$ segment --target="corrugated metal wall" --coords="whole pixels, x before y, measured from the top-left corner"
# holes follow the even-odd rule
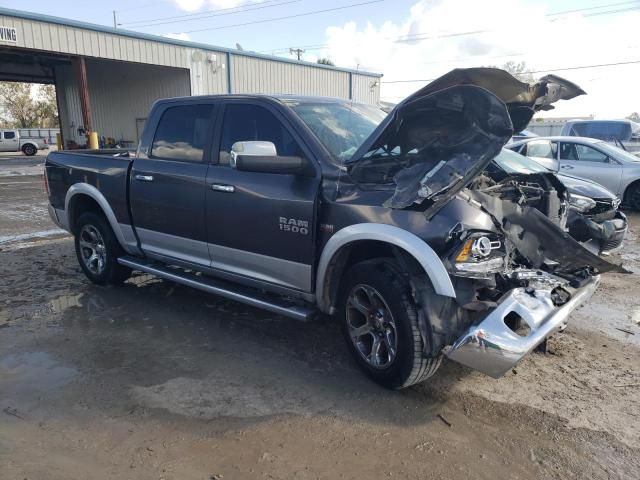
[[[78,126],[82,124],[82,118],[79,95],[75,73],[71,65],[57,65],[55,69],[55,84],[58,102],[61,132],[65,143],[71,140],[79,144],[84,144],[86,139],[80,139],[77,132]]]
[[[358,102],[378,105],[380,100],[380,78],[359,74],[352,74],[352,78],[353,100]]]
[[[7,27],[13,27],[17,29],[17,42],[15,46],[24,48],[126,61],[184,68],[189,68],[189,60],[184,47],[154,41],[130,38],[118,35],[44,22],[35,21],[7,16],[0,16],[0,24]]]
[[[302,64],[283,59],[264,57],[249,52],[217,51],[202,45],[187,43],[182,44],[130,32],[120,32],[103,27],[62,19],[0,8],[0,25],[16,29],[17,39],[16,43],[2,43],[3,48],[16,48],[64,55],[63,62],[75,56],[86,56],[87,69],[94,128],[100,135],[135,142],[141,123],[138,119],[147,117],[149,107],[156,99],[170,96],[233,93],[276,93],[329,96],[376,104],[379,100],[379,78],[373,74],[357,73],[345,70]],[[58,91],[62,123],[61,130],[66,141],[71,140],[84,144],[86,139],[78,135],[77,130],[83,123],[82,119],[75,71],[69,63],[55,66],[56,86]]]
[[[244,56],[232,55],[232,93],[272,93],[328,96],[342,98],[349,98],[349,73],[345,72],[288,63],[279,62]]]
[[[93,59],[87,61],[87,73],[94,130],[101,136],[110,137],[128,142],[137,143],[136,119],[146,118],[153,101],[162,98],[190,95],[190,79],[189,70],[174,68]],[[56,83],[63,122],[62,129],[65,141],[72,140],[79,144],[85,144],[85,139],[76,131],[83,123],[74,69],[70,64],[56,68]]]
[[[104,27],[59,19],[38,15],[5,10],[0,13],[0,25],[17,28],[17,42],[6,46],[57,53],[123,61],[130,67],[134,63],[190,69],[191,94],[248,93],[285,93],[309,95],[319,95],[346,98],[350,97],[350,75],[352,75],[353,98],[358,101],[376,104],[379,99],[379,80],[377,76],[337,69],[301,64],[289,60],[257,56],[251,52],[219,51],[204,47],[174,44],[169,40],[157,40],[144,35],[131,32],[119,32]],[[230,77],[233,81],[230,89],[228,82]]]
[[[194,49],[186,53],[190,60],[191,82],[191,89],[192,95],[221,94],[228,93],[227,74],[227,54],[218,52],[207,52],[200,50]]]

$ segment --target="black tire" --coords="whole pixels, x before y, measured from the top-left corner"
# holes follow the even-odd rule
[[[27,156],[34,156],[37,152],[37,148],[30,144],[24,144],[22,148],[23,153]]]
[[[119,284],[125,281],[132,274],[130,269],[117,263],[117,259],[124,253],[117,239],[105,217],[101,214],[93,212],[87,212],[80,215],[76,223],[75,234],[75,248],[78,261],[83,271],[89,280],[97,285],[114,284]],[[89,262],[95,253],[98,258]]]
[[[350,351],[361,369],[375,382],[389,389],[401,389],[421,382],[433,375],[441,363],[442,354],[432,357],[425,354],[425,345],[418,324],[418,308],[413,298],[410,285],[395,262],[391,260],[384,259],[359,263],[350,268],[341,282],[339,309],[344,336]],[[357,308],[353,308],[353,295],[358,295],[362,286],[371,287],[382,299],[385,307],[389,309],[394,325],[396,342],[395,358],[390,361],[389,349],[381,347],[383,360],[386,352],[387,364],[381,367],[372,365],[371,361],[372,353],[366,360],[366,334],[375,339],[375,333],[364,334],[356,340],[352,340],[354,318],[361,314],[364,320],[365,315]],[[380,333],[380,338],[384,337],[386,333]]]
[[[626,192],[625,198],[625,202],[627,205],[635,210],[640,210],[640,181],[638,181],[629,186]]]

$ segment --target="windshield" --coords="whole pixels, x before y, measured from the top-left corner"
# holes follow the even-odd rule
[[[620,159],[635,162],[639,162],[640,158],[627,151],[622,149],[618,147],[605,142],[597,142],[595,145],[604,152],[615,159]]]
[[[300,102],[288,101],[286,102],[312,131],[318,139],[337,160],[341,163],[350,158],[364,141],[385,118],[386,113],[376,107],[367,105],[343,102]]]
[[[549,172],[549,170],[533,160],[520,154],[508,149],[502,149],[501,153],[492,160],[508,174],[528,174]]]

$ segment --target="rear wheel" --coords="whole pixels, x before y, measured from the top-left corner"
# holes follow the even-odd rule
[[[393,261],[389,260],[365,261],[355,265],[347,273],[342,283],[340,306],[344,336],[351,352],[359,366],[372,379],[386,388],[401,389],[425,380],[435,373],[440,364],[441,356],[433,357],[426,356],[424,341],[418,325],[418,308],[411,294],[411,289],[409,284]]]
[[[130,269],[119,264],[116,259],[124,253],[117,240],[110,226],[104,216],[94,212],[82,213],[76,223],[75,248],[77,257],[84,274],[95,284],[115,284],[122,283],[132,274]]]
[[[626,203],[632,208],[636,210],[640,210],[640,182],[637,182],[628,187],[625,197]]]
[[[38,152],[37,151],[36,147],[30,144],[24,144],[22,148],[23,153],[27,156],[32,156],[36,154]]]

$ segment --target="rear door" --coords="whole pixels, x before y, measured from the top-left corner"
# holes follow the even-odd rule
[[[566,174],[595,181],[617,195],[621,196],[621,183],[623,170],[623,166],[619,164],[605,153],[589,145],[571,142],[561,142],[560,147],[560,171]]]
[[[148,147],[134,161],[130,178],[130,202],[133,221],[142,249],[145,253],[207,266],[210,262],[207,246],[205,219],[205,181],[209,163],[215,103],[203,103],[168,104],[158,112],[159,122],[152,139],[147,139]]]
[[[309,151],[281,111],[271,103],[239,99],[227,99],[224,108],[221,133],[207,178],[206,201],[206,219],[212,268],[232,274],[259,280],[280,286],[307,292],[311,291],[315,233],[314,222],[320,176],[318,171],[315,177],[239,171],[229,165],[231,147],[235,142],[260,140],[273,142],[279,156],[302,156],[316,164]]]
[[[16,151],[20,151],[19,139],[16,131],[12,130],[2,131],[0,137],[0,151],[9,152]]]

